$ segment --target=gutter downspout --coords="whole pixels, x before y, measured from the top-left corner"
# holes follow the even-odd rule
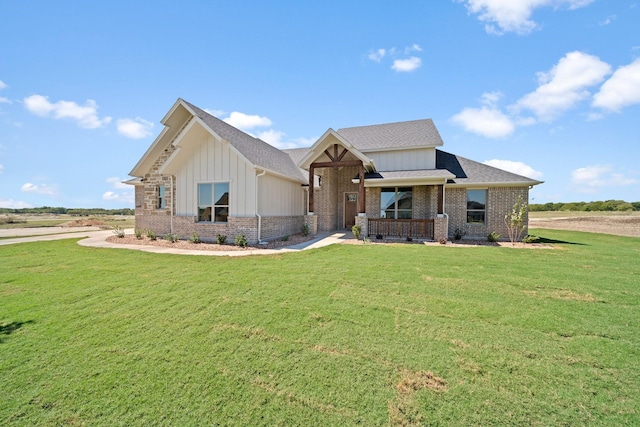
[[[262,170],[262,172],[256,175],[255,184],[255,194],[256,214],[258,221],[257,236],[258,244],[263,244],[267,243],[261,240],[261,224],[262,218],[259,212],[258,205],[259,207],[258,188],[258,178],[266,174],[266,170]]]
[[[174,226],[173,228],[174,208],[174,176],[172,175],[170,176],[171,180],[171,196],[170,217],[170,233],[173,234]]]

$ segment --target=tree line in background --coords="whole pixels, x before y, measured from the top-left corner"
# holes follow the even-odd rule
[[[640,211],[640,202],[626,202],[622,200],[608,200],[604,201],[582,202],[576,202],[564,203],[560,202],[556,203],[534,204],[529,204],[529,210],[532,211]]]
[[[115,209],[91,208],[75,208],[53,207],[42,206],[44,207],[26,208],[15,209],[7,208],[0,208],[0,214],[64,214],[76,216],[86,216],[109,215],[134,215],[134,209],[127,208]]]

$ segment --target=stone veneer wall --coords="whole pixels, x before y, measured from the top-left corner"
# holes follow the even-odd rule
[[[450,238],[453,238],[456,229],[462,230],[467,238],[477,238],[486,239],[489,233],[496,232],[501,235],[501,240],[508,239],[508,231],[504,221],[504,217],[510,209],[512,209],[519,196],[528,204],[528,196],[529,192],[528,187],[490,187],[487,191],[487,198],[485,218],[485,224],[467,224],[466,219],[466,188],[445,188],[445,211],[449,217],[448,234]],[[529,227],[526,227],[523,236],[526,236]],[[524,222],[528,225],[528,213]]]
[[[159,174],[158,169],[174,151],[174,147],[170,144],[158,158],[143,179],[143,184],[135,186],[135,198],[136,202],[135,211],[135,227],[144,230],[148,229],[152,230],[159,235],[165,234],[170,232],[171,217],[171,207],[175,199],[175,179],[172,187],[172,176]],[[158,188],[161,184],[165,186],[165,207],[161,209],[157,208],[158,200]]]

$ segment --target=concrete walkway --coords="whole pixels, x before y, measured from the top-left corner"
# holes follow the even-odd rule
[[[16,232],[18,229],[0,231],[13,231],[12,235],[6,232],[5,235],[27,236],[29,237],[18,237],[7,239],[0,239],[0,245],[66,239],[87,237],[78,241],[79,245],[87,247],[107,248],[128,249],[154,253],[161,253],[191,255],[220,256],[238,256],[278,254],[318,248],[342,242],[349,239],[353,239],[352,233],[347,231],[327,233],[320,233],[312,240],[295,245],[274,249],[249,249],[241,251],[217,251],[193,250],[147,245],[132,245],[112,243],[105,240],[114,234],[112,230],[86,230],[90,228],[85,226],[81,230],[54,234],[31,235],[36,233]],[[133,234],[133,229],[127,229],[126,234]]]

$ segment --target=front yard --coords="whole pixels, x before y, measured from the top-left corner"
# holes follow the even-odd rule
[[[640,422],[640,283],[640,239],[585,233],[534,229],[530,231],[556,246],[555,250],[409,245],[339,245],[291,254],[232,258],[161,255],[127,250],[84,248],[73,240],[0,246],[0,425],[558,425],[632,425]]]

